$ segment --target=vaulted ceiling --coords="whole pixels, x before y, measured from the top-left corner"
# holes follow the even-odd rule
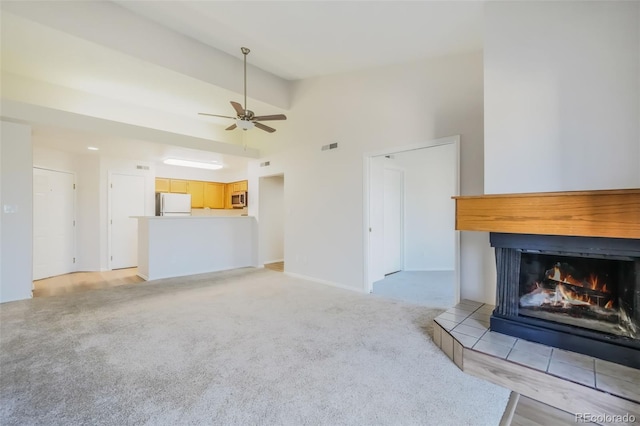
[[[229,100],[242,101],[242,67],[240,46],[250,47],[248,78],[249,108],[262,114],[286,113],[292,106],[290,102],[293,80],[309,78],[419,60],[425,58],[480,50],[482,46],[482,3],[445,1],[341,2],[205,1],[27,2],[2,1],[2,85],[3,117],[45,125],[50,132],[54,123],[63,123],[82,131],[93,129],[119,137],[155,140],[174,145],[251,157],[259,156],[258,150],[244,149],[241,131],[225,132],[228,120],[197,116],[200,111],[233,116]]]

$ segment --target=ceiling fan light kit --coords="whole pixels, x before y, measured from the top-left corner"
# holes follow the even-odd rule
[[[267,132],[272,133],[277,130],[273,128],[260,123],[260,121],[268,121],[285,120],[287,119],[284,114],[280,114],[261,116],[255,116],[254,112],[247,109],[247,73],[246,71],[247,59],[250,49],[241,46],[241,51],[244,56],[244,106],[236,102],[232,101],[230,102],[236,113],[236,117],[204,113],[198,113],[201,115],[232,119],[236,122],[229,126],[224,130],[232,130],[239,128],[245,131],[255,127]]]
[[[247,120],[237,119],[236,122],[236,126],[242,129],[243,130],[247,130],[251,129],[255,127],[255,124],[252,122]]]

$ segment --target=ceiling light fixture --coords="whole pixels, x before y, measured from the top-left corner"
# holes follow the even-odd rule
[[[241,119],[237,119],[236,122],[237,127],[241,128],[243,130],[247,130],[251,129],[255,127],[255,123],[254,123],[251,121]]]
[[[212,163],[193,161],[170,158],[164,160],[164,164],[180,166],[206,169],[215,170],[222,169],[223,165],[216,163]]]
[[[99,148],[91,146],[87,147],[88,150],[94,151],[98,151],[99,149]]]

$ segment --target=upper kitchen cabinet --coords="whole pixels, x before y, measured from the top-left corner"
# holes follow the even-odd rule
[[[155,181],[155,192],[170,192],[170,179],[166,178],[156,178]]]
[[[226,184],[225,191],[225,207],[223,208],[231,209],[233,208],[232,201],[232,194],[236,192],[248,192],[248,180],[233,182]]]
[[[248,190],[249,186],[247,181],[246,180],[242,180],[239,182],[234,182],[233,185],[233,192],[245,192]]]
[[[184,180],[174,179],[170,179],[170,191],[168,192],[175,193],[188,193],[188,181]]]
[[[247,179],[242,181],[234,182],[230,184],[232,187],[232,191],[230,192],[246,192],[248,189],[248,183]]]
[[[189,181],[187,187],[188,193],[191,194],[191,204],[192,208],[204,208],[204,192],[205,182],[199,181]]]
[[[225,209],[225,189],[226,185],[222,183],[208,182],[204,182],[204,206],[215,209]]]

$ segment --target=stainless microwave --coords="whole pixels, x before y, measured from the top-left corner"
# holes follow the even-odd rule
[[[243,208],[247,206],[247,194],[246,190],[241,192],[236,192],[232,193],[231,198],[231,203],[233,208]]]

